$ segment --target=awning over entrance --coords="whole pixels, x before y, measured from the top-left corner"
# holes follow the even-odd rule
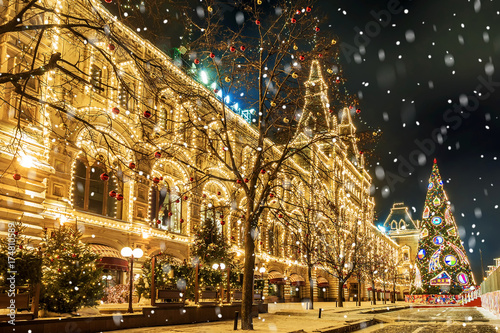
[[[115,270],[128,271],[128,261],[122,257],[119,251],[111,247],[103,245],[97,244],[90,244],[91,251],[101,256],[101,258],[97,260],[96,264],[104,269],[110,269]]]
[[[317,286],[322,288],[325,287],[329,287],[329,283],[327,279],[323,277],[318,277],[317,280]]]
[[[303,286],[305,285],[305,281],[303,277],[297,274],[292,274],[290,277],[290,284],[293,286]]]
[[[276,271],[270,271],[268,274],[269,284],[276,284],[280,285],[281,284],[285,284],[284,275]]]

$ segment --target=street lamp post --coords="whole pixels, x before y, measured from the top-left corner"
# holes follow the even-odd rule
[[[129,300],[128,313],[133,313],[132,301],[133,289],[133,266],[134,258],[138,259],[142,257],[143,253],[142,249],[136,247],[133,251],[130,247],[125,247],[121,250],[121,254],[123,257],[130,258],[129,287]]]

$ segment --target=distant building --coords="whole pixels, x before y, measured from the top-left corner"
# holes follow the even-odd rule
[[[412,218],[409,208],[404,205],[404,203],[394,203],[394,204],[383,226],[388,236],[400,246],[400,257],[399,261],[401,266],[401,273],[405,278],[410,279],[410,275],[415,264],[415,259],[417,254],[418,242],[420,231],[420,221]],[[405,292],[409,292],[409,290],[405,290]]]

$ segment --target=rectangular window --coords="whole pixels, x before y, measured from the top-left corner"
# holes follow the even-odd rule
[[[102,69],[94,64],[91,66],[90,77],[90,82],[93,87],[99,90],[101,89],[102,77]]]

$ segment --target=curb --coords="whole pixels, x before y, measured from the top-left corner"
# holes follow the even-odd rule
[[[316,331],[316,332],[325,333],[339,333],[352,332],[360,330],[374,325],[380,323],[380,321],[376,319],[371,319],[369,320],[363,320],[350,324],[340,327],[329,329]]]

